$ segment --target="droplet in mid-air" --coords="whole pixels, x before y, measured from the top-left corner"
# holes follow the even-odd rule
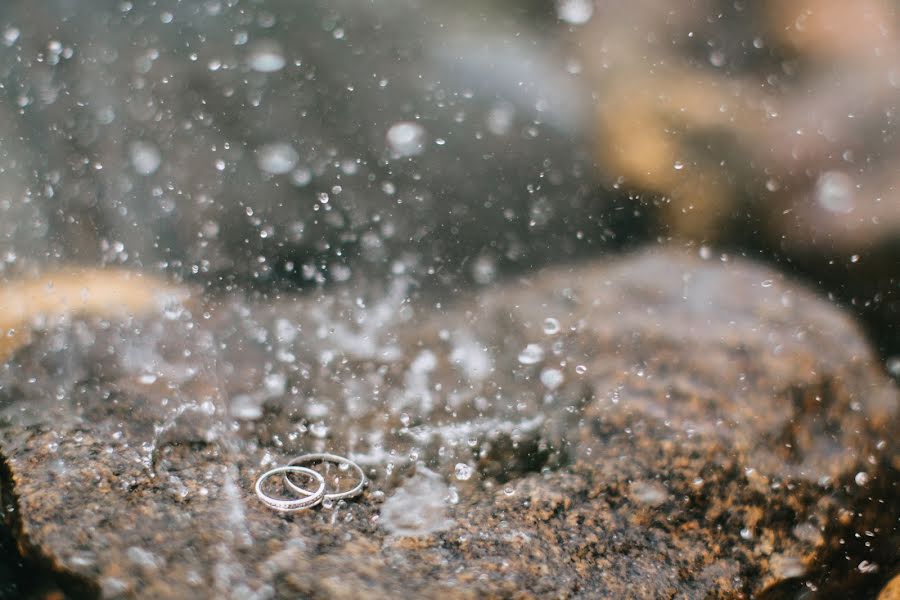
[[[543,330],[545,334],[550,335],[554,335],[560,332],[560,323],[557,318],[549,317],[544,320],[543,325]]]
[[[3,33],[3,41],[5,46],[9,47],[13,45],[19,38],[20,34],[20,30],[15,27],[8,27]]]
[[[531,365],[536,364],[544,359],[544,350],[539,344],[529,344],[518,354],[518,361],[524,365]]]
[[[557,0],[556,5],[557,16],[560,20],[573,25],[581,25],[588,22],[593,15],[594,9],[594,5],[593,0]]]
[[[510,130],[514,122],[514,107],[508,103],[504,102],[496,105],[489,112],[486,119],[487,128],[493,134],[499,136],[506,135]]]
[[[412,156],[421,154],[425,146],[426,133],[424,128],[418,123],[406,121],[396,123],[389,128],[386,136],[389,147],[396,154],[400,156]]]
[[[307,167],[300,166],[291,173],[291,182],[298,187],[304,187],[310,183],[312,179],[312,171]]]
[[[472,275],[476,283],[483,285],[489,284],[495,280],[497,275],[497,263],[493,256],[483,255],[474,260],[471,267]]]
[[[232,417],[238,420],[247,421],[259,420],[263,415],[262,402],[257,398],[244,394],[240,394],[231,399],[230,406]]]
[[[254,45],[250,51],[248,58],[249,65],[252,70],[263,73],[269,73],[281,70],[285,66],[286,61],[280,46],[271,41],[263,41]]]
[[[557,369],[548,368],[542,371],[540,375],[540,382],[549,390],[555,390],[563,383],[564,377],[562,372]]]
[[[854,198],[854,181],[846,174],[839,171],[827,171],[821,175],[817,181],[815,193],[816,200],[821,207],[830,212],[840,214],[847,214],[853,211],[855,203]]]
[[[159,151],[156,146],[149,142],[143,141],[135,141],[130,144],[129,149],[129,155],[132,166],[137,173],[141,175],[147,176],[156,172],[161,163],[161,156]]]
[[[888,358],[886,362],[886,366],[888,373],[895,377],[900,378],[900,356],[893,356]]]
[[[299,156],[295,149],[289,144],[285,143],[273,143],[262,146],[257,149],[257,164],[260,169],[265,172],[276,175],[283,174],[290,172],[299,160]]]

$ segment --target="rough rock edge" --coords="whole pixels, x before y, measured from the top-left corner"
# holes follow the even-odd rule
[[[21,518],[19,500],[15,490],[15,480],[7,457],[0,453],[0,510],[4,514],[0,525],[15,542],[17,552],[23,563],[23,570],[32,589],[22,591],[29,597],[35,594],[34,584],[55,588],[66,598],[81,599],[93,599],[101,597],[98,583],[88,578],[68,570],[33,544]]]

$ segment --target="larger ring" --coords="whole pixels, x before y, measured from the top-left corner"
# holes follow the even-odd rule
[[[284,512],[292,512],[310,508],[318,504],[324,499],[325,483],[324,477],[315,470],[304,467],[290,465],[275,468],[262,474],[256,481],[255,490],[256,494],[261,501],[272,509]],[[267,478],[280,473],[285,473],[285,481],[289,472],[301,473],[312,476],[318,483],[317,491],[313,492],[291,485],[291,490],[306,497],[293,500],[280,499],[269,496],[262,491],[262,484]]]
[[[323,500],[333,501],[345,498],[353,497],[361,493],[366,483],[366,478],[362,469],[356,462],[344,457],[327,453],[314,453],[312,454],[306,454],[295,458],[288,463],[289,466],[294,466],[301,463],[316,462],[329,462],[347,465],[355,470],[359,476],[359,482],[354,487],[347,491],[325,494]],[[310,492],[302,488],[290,480],[286,472],[284,478],[286,486],[297,493],[304,494],[309,494]]]

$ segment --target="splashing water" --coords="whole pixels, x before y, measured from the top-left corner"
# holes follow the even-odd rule
[[[450,489],[441,476],[419,465],[415,475],[409,479],[386,500],[381,510],[380,524],[392,535],[417,537],[443,530],[451,526],[452,522],[447,515],[448,500],[450,496]]]

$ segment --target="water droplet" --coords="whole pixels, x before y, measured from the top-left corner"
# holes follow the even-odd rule
[[[147,373],[139,376],[138,380],[140,384],[147,385],[151,385],[157,381],[157,374]]]
[[[724,53],[720,50],[713,50],[709,56],[709,60],[712,65],[716,67],[721,67],[725,64],[726,58]]]
[[[564,377],[562,372],[557,369],[549,368],[542,371],[540,375],[540,381],[548,390],[555,390],[563,383]]]
[[[280,373],[273,373],[266,376],[264,380],[264,384],[267,392],[272,396],[279,396],[285,393],[287,386],[287,379],[285,375]]]
[[[359,166],[356,160],[348,159],[342,161],[340,167],[342,172],[347,175],[352,175],[357,173]]]
[[[262,146],[257,149],[257,165],[263,171],[272,174],[283,174],[287,173],[293,169],[299,159],[299,156],[294,148],[290,144],[284,143],[273,143]]]
[[[248,62],[252,70],[263,73],[269,73],[281,70],[285,65],[286,61],[280,46],[271,41],[261,41],[253,46],[248,57]]]
[[[544,320],[543,325],[543,330],[545,334],[550,335],[556,335],[560,330],[560,322],[555,318],[549,317]]]
[[[185,310],[183,305],[179,302],[173,301],[165,305],[163,311],[163,316],[168,320],[176,320],[180,318],[184,314]]]
[[[304,187],[310,183],[312,179],[312,171],[307,167],[300,167],[291,172],[291,182],[298,187]]]
[[[863,471],[859,471],[855,476],[854,480],[857,485],[862,486],[867,485],[870,479],[869,474]]]
[[[241,394],[232,398],[230,404],[231,416],[238,420],[252,421],[260,419],[263,415],[262,404],[260,401],[246,394]]]
[[[384,181],[381,185],[382,191],[387,195],[394,195],[396,192],[396,186],[393,182],[389,181]]]
[[[637,480],[632,482],[629,486],[629,495],[635,502],[652,507],[657,507],[668,501],[669,497],[669,491],[664,485],[658,482]]]
[[[151,143],[144,141],[134,141],[129,146],[129,155],[132,166],[137,173],[145,176],[153,174],[159,168],[161,161],[161,156],[159,151],[156,146]]]
[[[323,422],[319,422],[309,426],[309,430],[312,435],[317,438],[321,439],[325,439],[328,435],[329,429],[327,425]]]
[[[506,135],[510,130],[513,123],[515,111],[513,106],[508,103],[500,103],[492,108],[489,112],[486,119],[486,124],[489,131],[493,134],[499,136]]]
[[[491,255],[481,255],[474,260],[472,264],[472,276],[476,283],[483,285],[489,284],[494,281],[497,275],[497,268],[496,261]]]
[[[528,344],[520,353],[518,356],[518,361],[524,365],[531,365],[536,364],[543,360],[544,356],[544,350],[539,344]]]
[[[684,164],[680,161],[675,161],[672,167],[676,170],[681,170],[684,168]]]
[[[879,568],[877,563],[871,562],[867,560],[863,560],[858,564],[857,569],[862,573],[873,573],[877,572]]]
[[[853,211],[855,205],[854,196],[854,181],[846,174],[839,171],[829,171],[822,174],[817,181],[815,195],[817,203],[830,212],[840,214],[847,214]]]
[[[896,378],[900,378],[900,356],[892,356],[887,359],[886,364],[886,368],[889,374]]]
[[[3,33],[3,41],[5,46],[9,47],[13,45],[18,39],[20,35],[20,30],[15,27],[8,27]]]
[[[471,466],[464,463],[457,463],[455,467],[455,475],[456,479],[463,481],[469,480],[472,476],[474,470]]]
[[[573,25],[580,25],[589,21],[593,15],[594,9],[594,5],[593,0],[557,0],[556,5],[557,16],[560,20]]]
[[[772,287],[773,283],[774,282],[770,279],[766,279],[768,280],[763,280],[760,285],[764,288],[768,288]]]
[[[586,366],[582,365],[577,365],[575,368],[576,373],[580,375],[585,374],[587,370]]]
[[[409,121],[397,122],[389,128],[386,136],[389,147],[395,154],[402,157],[407,156],[414,156],[422,153],[424,149],[426,133],[424,128],[420,124]]]

